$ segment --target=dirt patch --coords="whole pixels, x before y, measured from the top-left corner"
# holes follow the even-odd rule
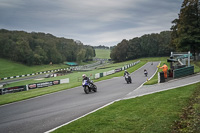
[[[176,121],[173,126],[172,133],[200,133],[200,84],[196,89],[194,93],[190,99],[188,105],[188,106],[183,109],[183,113],[180,116],[180,117],[179,121]]]

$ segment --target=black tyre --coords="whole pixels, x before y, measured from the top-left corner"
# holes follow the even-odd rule
[[[89,94],[89,87],[88,86],[84,86],[84,92],[87,94]]]
[[[93,91],[96,92],[97,92],[97,86],[95,85],[93,85]]]

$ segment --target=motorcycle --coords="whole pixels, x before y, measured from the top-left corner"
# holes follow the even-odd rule
[[[149,76],[148,75],[148,73],[146,69],[145,68],[144,73],[145,77]]]
[[[146,72],[144,74],[146,78],[148,75],[148,73]]]
[[[130,74],[126,74],[125,77],[125,81],[126,79],[127,84],[132,83],[132,80]]]
[[[83,80],[82,85],[84,89],[84,91],[87,95],[88,94],[92,91],[95,92],[97,92],[97,86],[92,83],[88,83],[88,81],[87,80]],[[92,82],[92,81],[91,80],[91,82]]]

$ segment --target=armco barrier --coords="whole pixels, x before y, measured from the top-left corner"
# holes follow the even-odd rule
[[[95,79],[101,78],[100,77],[100,73],[96,73],[95,75]]]
[[[191,67],[187,67],[176,69],[174,70],[173,74],[173,78],[177,78],[190,75],[193,74],[194,74],[194,66],[189,66]]]
[[[103,77],[103,73],[100,73],[100,77]]]
[[[112,70],[110,71],[108,71],[107,74],[108,75],[112,74],[116,71]]]
[[[131,64],[124,66],[124,67],[113,70],[107,72],[99,73],[95,74],[95,79],[99,79],[98,78],[106,76],[114,73],[122,71],[137,64],[141,61],[136,61],[138,62],[135,62]]]
[[[48,73],[52,72],[56,72],[64,70],[70,70],[67,68],[62,68],[64,69],[59,69],[51,70],[40,72],[30,74],[22,75],[14,76],[2,78],[0,78],[0,80],[5,80],[10,79],[23,77],[27,76],[31,76],[35,75]]]
[[[107,76],[107,72],[103,72],[103,77],[106,76]]]

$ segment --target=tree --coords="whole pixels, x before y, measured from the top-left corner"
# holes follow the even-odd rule
[[[79,62],[81,62],[86,59],[85,58],[86,50],[85,49],[80,49],[80,50],[77,54],[77,61]]]
[[[160,33],[161,34],[156,33],[145,35],[144,35],[141,37],[137,37],[129,40],[129,41],[124,39],[123,41],[113,48],[110,55],[111,59],[117,62],[134,59],[142,57],[150,57],[165,56],[169,56],[171,51],[172,51],[172,47],[170,46],[171,38],[171,31],[164,31]]]
[[[44,48],[43,50],[39,44],[38,46],[36,46],[34,53],[34,64],[39,65],[44,64],[42,63],[47,62],[47,58],[48,59],[46,55],[46,51],[45,53]]]
[[[128,50],[129,46],[128,45],[128,41],[124,39],[125,40],[121,40],[123,41],[121,42],[117,45],[118,46],[114,48],[111,52],[111,58],[114,59],[115,59],[115,61],[119,62],[127,60],[128,56]]]
[[[141,39],[136,37],[136,38],[129,40],[129,41],[128,45],[129,43],[128,54],[128,59],[135,59],[141,57],[142,53],[141,46]]]
[[[72,40],[74,39],[58,38],[50,34],[31,32],[33,33],[29,33],[22,31],[9,31],[4,29],[0,29],[0,57],[23,63],[24,64],[32,65],[49,64],[49,62],[58,63],[62,63],[65,61],[79,61],[81,60],[90,59],[95,56],[95,50],[90,46],[86,46],[79,42]]]
[[[91,60],[94,56],[95,58],[95,49],[94,48],[89,46],[85,46],[86,50],[86,52],[85,56],[86,60]]]
[[[179,51],[191,51],[194,55],[195,57],[195,53],[199,53],[200,47],[200,16],[199,1],[197,0],[184,0],[182,4],[179,16],[179,18],[171,22],[174,24],[171,28],[172,32],[172,45]]]

